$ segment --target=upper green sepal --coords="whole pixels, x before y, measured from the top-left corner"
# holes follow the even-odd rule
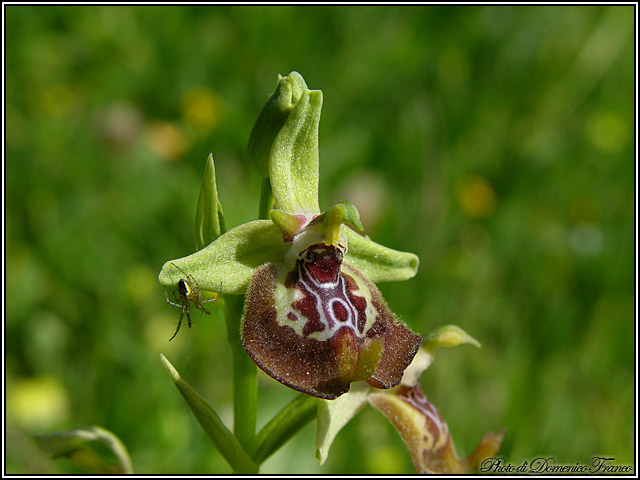
[[[253,127],[248,144],[248,156],[262,177],[269,177],[269,159],[274,141],[277,134],[300,99],[303,93],[308,90],[306,83],[300,74],[295,71],[284,77],[278,74],[278,83],[274,92],[267,101]]]
[[[360,235],[344,225],[341,228],[341,232],[348,239],[348,251],[344,262],[362,272],[371,282],[401,281],[409,279],[416,275],[419,264],[419,259],[415,254],[394,250],[373,242],[369,237]]]
[[[211,153],[207,159],[202,183],[197,205],[195,226],[196,240],[196,247],[198,251],[210,243],[221,235],[225,230],[224,219],[221,205],[218,198],[214,160]]]
[[[158,278],[160,283],[165,286],[172,286],[177,284],[184,274],[180,269],[192,275],[201,290],[205,290],[218,292],[222,286],[222,294],[244,294],[257,268],[268,262],[282,262],[287,249],[286,245],[282,240],[281,233],[274,223],[268,220],[257,220],[233,228],[202,249],[188,256],[166,262],[163,266]]]
[[[318,192],[318,182],[319,178],[318,165],[319,159],[318,136],[318,129],[323,98],[321,90],[307,90],[302,95],[275,138],[271,151],[269,161],[269,174],[275,203],[274,208],[295,214],[302,214],[309,218],[319,213]]]

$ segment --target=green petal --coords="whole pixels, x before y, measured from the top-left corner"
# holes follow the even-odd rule
[[[292,242],[293,238],[299,233],[305,224],[306,218],[302,215],[297,215],[288,213],[281,210],[273,209],[269,211],[269,216],[279,229],[281,231],[284,241],[288,243]]]
[[[299,101],[280,130],[274,141],[269,161],[269,171],[275,203],[274,208],[291,213],[305,215],[309,221],[312,216],[319,213],[318,194],[318,163],[319,159],[318,138],[318,128],[323,98],[321,91],[317,90],[312,91],[308,90],[302,94]]]
[[[367,398],[371,389],[367,384],[354,384],[349,392],[334,400],[318,400],[318,416],[316,446],[317,444],[316,458],[321,465],[326,461],[330,448],[336,436],[339,432],[367,403]]]
[[[274,223],[268,220],[257,220],[236,227],[219,237],[213,242],[201,250],[189,256],[174,260],[165,263],[159,275],[159,282],[165,286],[172,286],[177,284],[179,280],[185,276],[179,269],[193,276],[199,289],[218,292],[222,286],[222,294],[243,294],[248,286],[255,271],[262,265],[269,262],[281,263],[287,248],[282,240],[282,235]]]
[[[367,237],[360,235],[349,228],[343,225],[340,230],[348,238],[348,250],[344,262],[360,271],[371,281],[375,283],[389,281],[401,281],[409,279],[416,275],[419,264],[419,258],[412,253],[397,251],[383,246],[374,242]]]
[[[214,161],[211,153],[207,159],[202,185],[197,204],[195,228],[197,249],[199,250],[210,243],[222,234],[225,229],[222,208],[218,198]]]

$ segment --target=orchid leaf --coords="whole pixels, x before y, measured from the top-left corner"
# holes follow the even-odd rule
[[[196,236],[196,247],[199,250],[210,243],[222,234],[225,230],[222,208],[218,198],[215,169],[213,157],[211,153],[207,159],[202,185],[197,203],[195,230]]]
[[[66,456],[76,465],[90,469],[93,473],[132,474],[133,468],[129,454],[125,446],[119,438],[111,432],[101,427],[92,426],[88,427],[55,432],[49,435],[36,437],[36,441],[39,447],[53,457]],[[98,443],[107,447],[116,457],[118,464],[114,466],[102,458],[98,451],[88,447],[93,443]]]
[[[235,436],[227,428],[213,409],[180,375],[170,362],[161,353],[161,360],[174,383],[182,395],[205,432],[235,472],[241,474],[252,474],[258,472],[258,467],[245,451]]]

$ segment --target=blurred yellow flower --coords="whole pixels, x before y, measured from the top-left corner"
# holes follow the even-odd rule
[[[486,218],[490,216],[494,213],[497,202],[497,198],[494,188],[483,178],[476,175],[470,175],[460,179],[456,185],[456,194],[458,202],[464,212],[468,215],[475,218]]]
[[[158,122],[153,124],[148,128],[147,135],[147,141],[149,146],[157,155],[166,160],[176,160],[184,153],[187,148],[187,143],[181,130],[174,125],[167,122]]]
[[[22,378],[9,383],[7,390],[8,410],[9,415],[18,426],[32,432],[47,430],[63,423],[68,418],[69,405],[67,392],[63,384],[57,378],[46,376],[29,378]]]
[[[181,100],[181,109],[182,115],[188,125],[203,133],[207,133],[215,129],[222,117],[223,111],[223,103],[219,96],[213,90],[203,87],[196,87],[187,91],[183,96]]]

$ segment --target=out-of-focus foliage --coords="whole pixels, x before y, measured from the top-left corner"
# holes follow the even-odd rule
[[[461,457],[469,453],[483,432],[508,428],[500,454],[514,464],[540,456],[554,456],[559,464],[588,463],[593,455],[614,456],[617,463],[633,463],[634,361],[634,6],[561,6],[264,7],[6,6],[6,360],[8,473],[76,472],[69,463],[44,459],[28,436],[86,425],[102,425],[124,440],[138,473],[225,473],[230,471],[192,417],[158,359],[162,351],[231,425],[230,363],[223,317],[217,305],[168,343],[178,317],[155,278],[164,260],[194,252],[193,220],[205,161],[210,150],[215,157],[220,196],[228,228],[257,216],[260,180],[246,161],[245,150],[251,127],[280,74],[299,70],[311,88],[323,89],[325,99],[320,129],[321,209],[346,199],[358,207],[367,234],[380,243],[421,256],[418,277],[406,282],[380,285],[391,308],[416,331],[423,333],[454,322],[480,341],[484,348],[446,351],[422,379],[423,390],[447,420]],[[410,455],[387,420],[368,407],[339,434],[323,467],[315,459],[315,422],[263,466],[263,473],[412,473]],[[261,375],[259,427],[296,393]]]

